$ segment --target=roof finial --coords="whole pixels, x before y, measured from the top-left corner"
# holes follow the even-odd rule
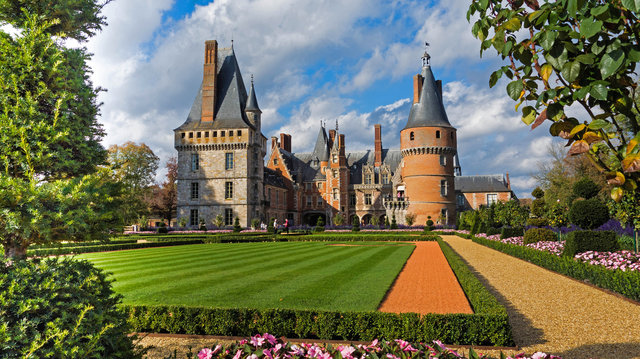
[[[338,119],[336,119],[336,123],[335,128],[336,132],[338,132],[338,127],[339,129],[338,124]]]
[[[253,87],[254,80],[254,76],[255,75],[251,74],[251,84]]]
[[[427,48],[431,45],[427,42],[425,42],[425,51],[422,57],[422,63],[423,67],[430,66],[430,57],[431,57],[428,53]]]

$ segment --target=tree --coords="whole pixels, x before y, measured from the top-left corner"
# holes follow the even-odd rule
[[[149,204],[145,199],[150,193],[155,180],[155,174],[157,170],[159,159],[148,146],[143,143],[139,145],[129,141],[121,146],[115,145],[110,146],[108,150],[108,158],[109,166],[113,173],[114,179],[123,185],[124,191],[122,212],[125,223],[131,223],[143,215],[146,215],[149,211]]]
[[[6,257],[24,258],[29,244],[66,240],[80,240],[105,238],[109,230],[118,229],[119,223],[118,204],[119,186],[111,181],[103,171],[95,172],[105,157],[105,151],[99,143],[104,134],[96,119],[99,107],[96,103],[96,91],[88,78],[89,69],[86,63],[89,57],[85,49],[67,49],[53,38],[55,26],[59,24],[26,7],[16,19],[6,11],[9,1],[0,1],[0,26],[9,22],[20,30],[17,35],[10,35],[0,30],[0,144],[0,234]],[[99,28],[103,23],[83,22],[79,20],[68,29]]]
[[[342,226],[340,225],[344,224],[344,216],[339,212],[338,211],[334,217],[333,216],[333,221],[334,225],[338,226]]]
[[[149,199],[153,212],[160,214],[169,224],[176,213],[177,209],[177,159],[175,156],[168,159],[166,163],[167,174],[165,180],[158,186],[154,186],[151,198]]]
[[[640,59],[640,26],[637,15],[639,4],[633,1],[609,1],[562,0],[540,4],[537,0],[472,0],[466,17],[479,16],[472,29],[473,35],[481,41],[481,54],[492,46],[503,59],[509,62],[490,75],[489,84],[492,88],[503,75],[510,79],[507,88],[508,95],[518,103],[516,108],[522,107],[522,120],[534,129],[547,120],[552,122],[550,133],[568,141],[570,155],[585,154],[606,176],[612,187],[611,197],[620,202],[625,191],[635,193],[640,177],[640,135],[638,78],[635,74],[636,64]],[[580,106],[586,114],[581,121],[564,111],[572,105]]]

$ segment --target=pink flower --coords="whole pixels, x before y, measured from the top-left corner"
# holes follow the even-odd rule
[[[210,348],[203,348],[197,355],[199,359],[211,359],[213,354],[214,354]]]
[[[234,359],[240,359],[243,352],[241,349],[237,351],[233,358]]]
[[[548,356],[544,353],[540,352],[537,352],[532,355],[532,359],[544,359]]]
[[[385,356],[389,359],[400,359],[400,358],[392,354],[389,353]]]
[[[261,347],[265,341],[265,339],[259,335],[255,335],[257,336],[251,337],[250,344],[256,347]]]
[[[255,354],[251,354],[251,355],[246,358],[248,359],[258,359],[258,356]]]
[[[277,342],[276,338],[272,335],[267,333],[264,333],[263,336],[263,338],[267,340],[271,345],[275,345],[276,341]]]
[[[353,347],[349,345],[347,346],[339,346],[337,347],[341,354],[343,358],[352,358],[352,353],[355,352],[356,349]]]
[[[294,345],[291,346],[291,350],[289,354],[290,354],[293,356],[303,356],[305,352],[304,349],[294,344]]]

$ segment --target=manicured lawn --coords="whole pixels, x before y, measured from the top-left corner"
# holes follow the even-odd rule
[[[230,308],[240,307],[257,308],[280,308],[355,311],[368,311],[375,310],[413,250],[413,245],[374,245],[352,246],[360,242],[349,242],[347,246],[331,246],[324,242],[290,242],[268,243],[205,244],[131,250],[114,252],[85,254],[77,257],[88,259],[97,266],[113,274],[115,291],[123,295],[125,304],[200,306]]]

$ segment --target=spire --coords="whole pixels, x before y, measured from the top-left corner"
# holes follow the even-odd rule
[[[249,97],[245,110],[246,111],[257,112],[261,113],[261,111],[259,108],[255,93],[254,86],[254,78],[252,74],[251,77],[251,85]]]
[[[320,130],[318,134],[315,146],[313,152],[313,157],[318,159],[320,161],[329,161],[329,152],[328,141],[324,126],[321,126]]]
[[[441,81],[436,81],[430,67],[430,56],[426,50],[422,58],[423,65],[421,75],[419,77],[422,83],[419,95],[419,101],[412,106],[407,124],[404,129],[420,127],[454,127],[449,123],[447,115],[442,102],[441,85]],[[429,43],[425,43],[427,47]]]

